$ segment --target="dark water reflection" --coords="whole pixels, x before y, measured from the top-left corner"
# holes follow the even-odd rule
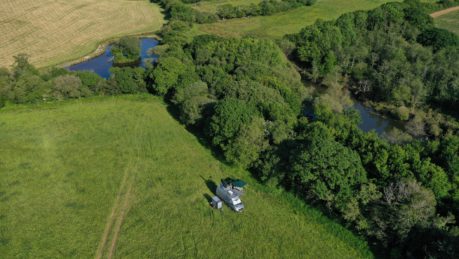
[[[104,78],[107,79],[110,77],[110,68],[113,67],[113,56],[111,52],[112,45],[109,45],[103,54],[99,56],[90,59],[81,63],[76,64],[67,68],[71,71],[92,71]],[[157,60],[158,56],[151,53],[150,50],[158,45],[158,40],[151,38],[140,38],[141,57],[141,61],[139,66],[144,67],[148,64],[150,64],[156,60]]]
[[[352,107],[358,111],[361,117],[361,122],[359,126],[363,131],[368,132],[372,130],[376,131],[377,135],[387,134],[391,131],[395,129],[404,130],[404,125],[402,122],[398,121],[382,116],[378,114],[372,109],[363,105],[359,101],[355,101]]]

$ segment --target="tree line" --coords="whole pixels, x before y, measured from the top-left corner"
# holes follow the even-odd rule
[[[222,5],[218,7],[217,12],[217,16],[221,19],[227,19],[247,17],[254,16],[265,16],[272,15],[276,13],[283,12],[303,6],[310,6],[314,4],[316,0],[264,0],[257,4],[243,5],[236,6],[229,4]]]
[[[62,68],[53,68],[43,72],[38,71],[34,66],[29,63],[27,55],[21,54],[14,57],[15,61],[11,69],[4,68],[0,68],[0,108],[4,106],[8,103],[22,104],[29,103],[38,103],[42,102],[81,98],[97,95],[111,95],[147,92],[146,85],[144,79],[144,71],[142,68],[120,67],[112,67],[111,72],[112,76],[107,81],[93,72],[80,71],[82,72],[71,72]]]
[[[168,15],[167,19],[174,20],[179,20],[184,22],[201,24],[206,23],[212,23],[222,19],[228,19],[252,16],[265,16],[297,8],[303,6],[309,6],[315,3],[315,0],[263,0],[258,4],[243,5],[235,6],[230,4],[226,4],[218,7],[217,13],[202,12],[194,9],[187,3],[195,3],[200,1],[190,0],[150,0],[153,2],[160,4],[165,10]]]

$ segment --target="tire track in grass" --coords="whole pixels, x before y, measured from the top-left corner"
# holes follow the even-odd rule
[[[132,193],[131,191],[132,189],[132,180],[129,184],[128,189],[125,196],[124,197],[123,205],[122,205],[119,217],[117,217],[117,221],[115,227],[110,248],[108,252],[108,258],[110,259],[113,257],[115,249],[116,249],[116,245],[120,232],[122,224],[129,210],[130,206],[130,201]]]
[[[118,194],[109,217],[107,219],[106,226],[98,247],[95,258],[100,259],[106,254],[108,254],[108,258],[113,258],[116,248],[117,241],[120,234],[122,225],[130,209],[132,196],[132,188],[135,180],[136,164],[140,160],[143,131],[139,131],[139,129],[144,129],[145,121],[138,117],[138,121],[134,127],[134,131],[137,137],[137,143],[136,148],[129,157],[131,157],[125,170]],[[110,247],[106,251],[106,246],[111,235]],[[126,132],[126,136],[130,135],[130,132]]]
[[[126,169],[116,198],[113,206],[111,212],[107,218],[105,228],[101,239],[99,243],[95,258],[100,259],[103,255],[104,250],[112,229],[112,227],[114,223],[118,216],[120,203],[123,197],[123,195],[126,196],[123,192],[127,183],[129,174],[127,169]]]

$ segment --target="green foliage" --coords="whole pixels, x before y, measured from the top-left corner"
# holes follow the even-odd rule
[[[38,70],[32,65],[29,62],[29,56],[26,54],[19,54],[16,56],[14,56],[14,61],[15,59],[12,69],[12,74],[15,79],[19,79],[18,78],[27,74],[31,74],[36,75],[38,74]]]
[[[183,123],[190,125],[198,124],[201,120],[206,114],[210,108],[210,105],[216,101],[209,95],[208,90],[207,84],[201,81],[191,84],[178,89],[174,97],[174,101],[178,106],[180,110],[180,118]]]
[[[302,197],[306,199],[317,199],[326,202],[329,206],[337,208],[342,211],[346,210],[353,200],[358,198],[359,187],[367,181],[366,173],[361,163],[358,154],[338,143],[333,139],[332,135],[325,126],[320,123],[312,123],[305,128],[299,135],[295,149],[291,151],[289,163],[291,166],[291,172],[286,176],[293,189]]]
[[[255,4],[235,6],[228,4],[222,5],[218,7],[217,14],[220,19],[228,19],[245,17],[254,16],[264,16],[271,15],[276,13],[283,12],[303,6],[309,6],[314,4],[315,0],[262,0],[259,4]]]
[[[392,183],[383,188],[383,197],[381,202],[373,205],[369,211],[368,222],[369,223],[368,234],[385,243],[401,243],[405,241],[410,231],[414,227],[427,227],[429,220],[433,218],[435,214],[435,207],[436,205],[435,198],[431,191],[422,187],[412,180],[404,180],[399,182]]]
[[[115,44],[114,44],[111,50],[114,57],[114,63],[117,64],[124,64],[136,62],[140,59],[140,42],[138,38],[134,37],[123,37]]]
[[[156,68],[155,68],[148,73],[147,74],[148,79],[151,80],[152,84],[150,87],[152,91],[160,95],[165,95],[172,89],[176,88],[180,88],[179,85],[185,80],[186,80],[188,75],[194,73],[193,68],[185,64],[179,59],[175,57],[166,57],[161,58],[159,63]],[[190,83],[197,81],[198,79],[191,81]],[[193,75],[190,76],[193,77]]]
[[[417,41],[425,46],[431,46],[435,52],[436,51],[451,46],[459,46],[459,37],[455,34],[447,30],[438,28],[431,28],[424,31],[417,36]]]
[[[88,88],[91,92],[95,93],[98,92],[98,86],[103,80],[100,76],[95,73],[86,71],[80,71],[76,73],[76,77],[77,75],[81,81],[82,85]]]
[[[201,23],[211,23],[217,21],[218,17],[214,14],[204,12],[200,12],[195,10],[191,7],[183,3],[179,0],[152,0],[152,2],[155,2],[161,5],[165,10],[169,19],[172,21],[176,21],[177,20],[189,23],[194,23],[192,22]]]
[[[124,67],[122,68],[114,67],[110,70],[112,74],[110,80],[112,84],[116,90],[114,91],[123,94],[146,92],[146,84],[144,80],[144,69],[137,67],[138,68]]]
[[[209,128],[210,136],[211,134],[213,144],[218,145],[224,150],[229,146],[239,133],[244,124],[249,124],[257,113],[256,107],[238,99],[225,99],[217,104],[215,108],[214,113],[210,121]]]
[[[329,75],[338,73],[344,83],[349,85],[350,90],[356,95],[374,101],[383,101],[399,107],[408,107],[412,110],[427,105],[435,105],[444,108],[451,108],[450,104],[457,103],[456,91],[457,67],[457,51],[458,37],[452,33],[442,29],[434,28],[432,18],[426,14],[421,4],[415,0],[403,3],[389,3],[368,12],[354,12],[343,15],[335,21],[329,22],[318,21],[313,25],[302,29],[300,33],[287,37],[297,45],[293,53],[294,57],[305,71],[305,75],[311,80],[323,83]],[[437,95],[445,91],[445,95]],[[407,117],[402,115],[402,120]]]
[[[57,77],[53,80],[53,85],[50,96],[51,95],[53,99],[60,100],[68,99],[73,98],[78,98],[88,96],[92,93],[87,87],[83,85],[79,77],[72,75],[65,75]]]

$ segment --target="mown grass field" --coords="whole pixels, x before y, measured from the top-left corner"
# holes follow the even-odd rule
[[[449,30],[459,35],[459,10],[457,10],[443,15],[436,18],[435,17],[435,22],[436,26]]]
[[[231,36],[235,37],[248,35],[266,38],[279,38],[286,34],[298,32],[301,28],[314,23],[317,19],[330,20],[338,18],[342,14],[352,11],[359,10],[366,10],[374,8],[384,3],[389,2],[388,0],[319,0],[312,6],[307,6],[298,8],[285,12],[275,14],[271,16],[262,16],[246,18],[232,19],[217,22],[217,23],[198,25],[195,29],[197,34],[204,33],[209,33],[224,36]],[[205,3],[217,5],[220,2],[211,2]],[[225,1],[228,2],[240,2],[238,1]]]
[[[146,0],[80,0],[76,1],[60,0],[0,0],[0,66],[10,66],[13,60],[12,56],[22,52],[30,55],[32,64],[40,67],[58,64],[67,61],[77,59],[94,51],[100,43],[106,40],[130,34],[137,34],[158,31],[163,23],[163,17],[159,7]]]
[[[191,134],[170,115],[159,98],[146,95],[102,97],[33,106],[10,106],[0,111],[0,253],[2,258],[44,258],[71,257],[88,258],[92,257],[167,258],[187,257],[202,258],[352,258],[373,257],[366,243],[342,227],[288,194],[265,187],[255,182],[248,173],[221,163]],[[227,206],[221,211],[214,210],[207,205],[206,195],[211,195],[210,187],[226,176],[238,177],[247,181],[249,186],[243,199],[247,209],[241,214],[233,213]]]

